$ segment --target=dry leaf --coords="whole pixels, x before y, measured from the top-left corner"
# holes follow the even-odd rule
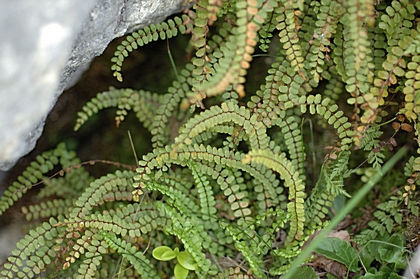
[[[338,231],[332,230],[328,235],[328,237],[334,238],[338,238],[344,241],[349,242],[350,240],[350,235],[348,231],[346,230],[342,230]]]
[[[392,125],[393,129],[396,131],[398,131],[399,130],[401,125],[399,125],[401,124],[397,122],[393,122]]]
[[[411,132],[413,129],[411,125],[406,123],[402,123],[401,125],[401,129],[408,132]]]

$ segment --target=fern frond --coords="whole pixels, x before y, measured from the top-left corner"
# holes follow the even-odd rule
[[[261,25],[261,29],[258,30],[259,36],[259,47],[263,52],[267,52],[273,36],[273,32],[276,28],[277,22],[276,18],[277,16],[276,12],[277,10],[275,7],[272,12],[267,13],[267,20]]]
[[[140,122],[142,122],[145,128],[150,128],[157,109],[163,100],[162,96],[148,91],[127,89],[116,89],[111,87],[109,91],[98,93],[96,97],[92,99],[83,106],[82,111],[78,112],[78,117],[74,130],[76,131],[93,115],[106,108],[114,107],[118,108],[116,119],[117,127],[124,120],[129,110],[133,110]]]
[[[97,252],[90,252],[89,257],[83,260],[80,264],[78,270],[78,275],[75,277],[79,279],[85,278],[88,279],[93,279],[97,278],[96,275],[98,273],[98,269],[103,258],[103,257],[100,252],[96,251]]]
[[[207,259],[205,255],[202,251],[202,247],[206,240],[211,241],[207,234],[204,230],[203,226],[198,225],[194,220],[187,220],[181,215],[176,212],[170,207],[162,203],[159,202],[155,204],[157,208],[165,211],[172,221],[172,225],[164,228],[166,233],[171,234],[177,236],[181,240],[184,245],[185,249],[189,254],[197,265],[199,270],[194,271],[200,275],[205,273],[209,271],[211,266],[211,262]]]
[[[285,51],[285,54],[290,64],[291,69],[295,72],[297,72],[304,67],[303,63],[304,59],[302,55],[301,47],[299,42],[298,31],[300,29],[300,25],[299,20],[296,15],[293,5],[291,1],[283,1],[283,5],[279,6],[276,11],[277,16],[276,19],[277,23],[278,23],[276,27],[279,32],[280,43]]]
[[[182,128],[180,135],[175,140],[176,143],[180,143],[191,144],[194,137],[200,133],[220,124],[227,122],[232,122],[243,127],[248,136],[250,143],[251,149],[265,149],[268,145],[268,138],[265,132],[265,129],[261,122],[257,121],[257,116],[251,116],[250,111],[244,107],[240,107],[230,101],[229,103],[224,103],[220,106],[214,106],[191,119]]]
[[[16,245],[17,249],[12,250],[12,256],[9,257],[0,272],[3,278],[32,278],[45,270],[46,266],[50,265],[57,255],[53,247],[57,245],[55,239],[61,229],[56,227],[57,220],[53,218],[50,218],[49,222],[45,222],[41,225],[27,234]]]
[[[279,204],[281,200],[279,195],[282,193],[282,188],[278,186],[278,182],[273,173],[260,165],[252,164],[242,164],[243,154],[239,153],[235,153],[224,149],[219,149],[208,146],[193,144],[195,145],[185,145],[181,146],[173,145],[172,149],[169,147],[144,156],[142,161],[139,162],[140,167],[136,170],[140,175],[135,177],[135,181],[133,195],[135,200],[139,199],[140,191],[145,185],[146,181],[151,179],[151,171],[156,168],[166,171],[168,167],[172,164],[186,165],[189,160],[200,162],[213,162],[217,165],[224,165],[229,168],[240,169],[250,174],[261,183],[256,188],[261,208],[271,207]],[[229,185],[235,179],[228,170],[222,172],[220,166],[216,168],[206,168],[201,170],[207,171],[209,175],[216,179],[222,190],[229,196],[232,201],[237,201],[245,197],[245,194],[239,193],[234,193],[239,189],[240,185]],[[232,203],[236,217],[247,216],[251,213],[248,202],[240,203]]]
[[[368,104],[372,108],[383,105],[388,94],[388,87],[397,83],[399,77],[403,77],[405,73],[406,62],[404,57],[404,52],[409,46],[413,38],[409,35],[413,34],[409,28],[412,24],[408,22],[415,18],[415,6],[407,0],[402,1],[392,1],[391,5],[386,10],[386,14],[382,14],[378,25],[385,33],[388,45],[387,50],[387,59],[382,64],[382,68],[377,73],[374,80],[374,86],[370,92],[373,97]],[[375,110],[368,115],[368,110],[363,116],[361,120],[365,123],[374,122],[376,115]],[[404,21],[400,19],[404,17]]]
[[[0,215],[2,214],[29,190],[41,180],[45,177],[42,176],[53,170],[55,165],[61,164],[64,168],[80,162],[76,158],[75,153],[67,151],[65,144],[59,144],[56,149],[42,153],[44,154],[36,156],[36,161],[33,161],[17,179],[14,183],[5,190],[2,197],[0,199]]]
[[[60,215],[66,215],[69,209],[73,203],[75,199],[55,199],[51,200],[48,200],[39,204],[24,206],[20,209],[25,216],[26,220],[30,221],[30,220],[42,218],[47,218]]]
[[[408,62],[407,66],[408,70],[405,74],[406,81],[405,86],[403,90],[405,97],[405,106],[399,111],[406,116],[409,121],[413,120],[415,121],[420,118],[420,108],[418,92],[420,88],[420,55],[415,55],[411,57],[411,61]]]
[[[163,96],[161,104],[156,112],[152,122],[150,130],[152,135],[152,146],[155,148],[162,147],[169,143],[175,136],[179,127],[172,127],[173,131],[168,129],[168,123],[171,116],[177,108],[186,109],[182,107],[183,105],[182,100],[187,94],[191,89],[191,77],[194,65],[189,62],[181,72],[179,76],[178,81],[174,81],[171,87],[168,88],[168,93]],[[189,103],[187,107],[188,110]]]
[[[192,20],[185,14],[180,17],[175,17],[165,22],[156,24],[152,24],[138,31],[134,32],[130,35],[126,37],[117,48],[117,51],[115,51],[114,56],[110,61],[114,63],[110,69],[114,71],[113,76],[117,78],[118,81],[122,82],[123,78],[122,79],[121,69],[124,59],[128,57],[129,53],[138,48],[151,42],[159,40],[163,40],[167,38],[171,38],[177,36],[179,30],[180,34],[184,34],[191,31],[192,27]]]
[[[265,235],[259,239],[254,227],[252,225],[250,226],[246,223],[241,224],[244,226],[236,226],[224,224],[222,222],[221,226],[227,230],[231,234],[233,238],[235,247],[240,251],[250,266],[254,274],[259,278],[267,278],[267,275],[264,273],[263,268],[264,266],[263,257],[268,251],[271,246],[271,242],[268,235]]]
[[[252,56],[258,41],[258,36],[257,32],[263,23],[267,13],[271,11],[276,4],[275,1],[266,1],[263,5],[256,1],[247,1],[244,0],[236,2],[236,14],[238,25],[232,32],[233,36],[229,36],[229,41],[225,44],[224,55],[214,67],[214,75],[210,77],[200,85],[194,88],[196,95],[191,101],[194,102],[201,99],[202,94],[207,97],[214,96],[222,93],[231,84],[234,90],[238,93],[239,97],[243,97],[245,94],[243,84],[245,81],[245,76],[252,60]]]
[[[62,198],[67,199],[77,198],[80,194],[85,189],[86,185],[89,185],[94,179],[86,170],[83,166],[75,165],[78,167],[68,166],[65,170],[65,175],[61,177],[56,177],[53,179],[44,179],[44,186],[37,195],[37,198],[41,200],[42,199],[48,197],[57,196]]]
[[[306,214],[307,227],[312,228],[322,225],[329,212],[329,210],[335,197],[335,196],[331,195],[329,191],[324,187],[320,185],[323,182],[319,182],[316,186],[312,191],[311,194],[305,202]]]
[[[317,114],[321,116],[331,125],[336,129],[341,145],[340,150],[348,150],[353,142],[354,131],[350,129],[352,126],[348,119],[344,114],[344,112],[338,109],[338,105],[335,104],[331,99],[327,98],[322,99],[322,95],[318,94],[317,95],[303,96],[293,99],[289,102],[287,102],[287,96],[283,94],[280,98],[286,102],[284,106],[291,107],[295,104],[300,104],[300,108],[302,113],[306,112],[309,107],[310,114]]]
[[[283,136],[284,144],[286,145],[289,152],[289,156],[292,163],[296,169],[300,174],[301,179],[305,181],[305,155],[302,137],[299,125],[296,121],[296,117],[291,116],[286,118],[286,113],[281,112],[279,117],[272,123],[280,127]]]
[[[329,80],[323,93],[324,93],[324,96],[333,100],[337,101],[340,97],[344,91],[344,84],[341,80],[334,77]]]
[[[322,4],[314,1],[310,4],[313,6],[313,12],[316,16],[316,21],[313,23],[316,27],[312,34],[307,34],[312,36],[308,42],[310,46],[308,48],[305,59],[310,62],[305,66],[311,77],[308,82],[313,87],[317,87],[328,64],[328,60],[332,37],[335,35],[339,19],[342,15],[344,10],[341,4],[335,1],[323,1]]]
[[[320,177],[310,195],[305,202],[307,228],[316,228],[323,225],[324,219],[327,216],[333,201],[340,194],[347,196],[349,196],[344,189],[344,179],[350,176],[350,172],[348,166],[351,152],[347,150],[339,153],[334,161],[325,161],[329,165],[324,164],[321,169]]]
[[[349,160],[351,153],[349,150],[344,150],[337,154],[337,158],[332,161],[327,161],[328,166],[322,170],[322,174],[325,178],[325,184],[330,195],[335,196],[339,196],[337,195],[342,194],[345,196],[349,196],[347,192],[344,189],[344,180],[350,176],[351,172],[349,169]]]
[[[207,35],[209,31],[209,26],[213,19],[216,19],[216,15],[210,12],[211,6],[207,0],[202,1],[198,1],[194,6],[196,11],[194,21],[195,25],[192,31],[191,45],[196,49],[195,56],[191,61],[195,68],[193,71],[194,76],[193,85],[200,84],[205,80],[208,73],[212,70],[206,65],[210,59],[206,56],[207,40]],[[212,20],[209,19],[214,16]]]
[[[344,81],[347,82],[346,89],[353,97],[348,99],[348,103],[355,106],[355,112],[358,113],[362,105],[374,97],[368,94],[372,83],[374,63],[373,63],[371,42],[368,38],[368,32],[367,27],[374,27],[374,10],[373,1],[363,1],[353,0],[347,1],[345,7],[347,12],[342,17],[341,22],[344,26],[343,34],[344,36],[344,61],[346,69],[346,74],[348,78]],[[368,112],[365,115],[374,113],[370,109],[366,108]],[[362,117],[362,122],[367,123],[365,117]]]
[[[256,279],[256,277],[252,275],[252,270],[249,270],[245,275],[245,272],[241,271],[240,267],[236,267],[235,269],[231,267],[231,268],[228,269],[218,273],[216,277],[212,277],[215,279],[227,279],[225,278],[234,279]]]
[[[368,223],[369,229],[364,230],[360,235],[355,236],[355,242],[361,245],[365,244],[370,240],[375,239],[378,235],[382,236],[394,233],[398,233],[405,232],[406,228],[402,226],[402,215],[401,210],[402,196],[391,196],[388,201],[383,202],[378,205],[378,209],[373,214],[375,218]]]
[[[191,170],[198,190],[200,200],[201,210],[202,215],[201,215],[204,220],[208,220],[214,223],[217,219],[217,210],[215,207],[216,203],[211,185],[205,176],[200,176],[200,174],[193,163],[188,166]]]
[[[103,241],[102,236],[95,231],[87,230],[83,229],[83,231],[75,232],[71,232],[67,233],[67,237],[71,239],[77,236],[79,237],[74,241],[70,240],[73,244],[69,249],[68,254],[62,267],[63,271],[72,265],[77,266],[78,276],[75,278],[95,278],[95,275],[103,257],[103,255],[107,253],[108,249],[107,242]]]
[[[195,216],[200,210],[199,206],[193,200],[178,189],[182,187],[179,182],[174,180],[171,186],[167,184],[169,179],[168,177],[164,178],[165,183],[158,181],[149,182],[145,183],[145,187],[150,190],[154,191],[158,191],[165,195],[165,201],[170,205],[178,210],[178,211],[185,216]],[[158,171],[155,177],[159,177],[159,173],[162,173]]]
[[[76,220],[85,218],[92,209],[93,208],[105,202],[109,202],[119,200],[131,201],[132,199],[130,186],[132,184],[134,173],[129,171],[118,171],[114,174],[109,174],[98,179],[92,182],[89,187],[87,187],[81,196],[76,201],[69,216]]]
[[[298,71],[294,71],[289,61],[284,56],[279,56],[268,71],[267,77],[265,78],[266,82],[256,93],[248,104],[249,107],[253,109],[262,117],[261,121],[265,123],[270,123],[275,119],[276,119],[282,110],[286,110],[293,107],[293,103],[286,103],[283,94],[287,95],[286,99],[293,99],[305,95],[313,89],[305,82],[308,75],[305,68],[302,68]]]
[[[158,279],[161,278],[155,268],[148,259],[143,253],[142,251],[137,251],[137,247],[133,246],[131,243],[121,239],[115,235],[108,232],[100,231],[101,235],[109,246],[111,248],[128,260],[139,273],[142,276],[146,278],[154,278]]]
[[[285,186],[289,189],[288,201],[287,207],[288,211],[291,215],[290,231],[286,242],[291,242],[294,238],[299,239],[303,233],[304,223],[305,219],[304,198],[306,195],[304,191],[305,190],[305,186],[303,182],[299,177],[299,173],[295,171],[293,164],[287,159],[284,153],[280,154],[275,154],[268,150],[258,150],[254,151],[250,151],[244,158],[244,163],[253,162],[264,165],[269,168],[279,173],[281,177],[285,182]]]

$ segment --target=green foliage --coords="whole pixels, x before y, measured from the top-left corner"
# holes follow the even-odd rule
[[[304,266],[304,267],[299,268],[295,275],[297,279],[298,278],[317,279],[319,279],[319,277],[312,268],[308,266]]]
[[[316,251],[343,264],[362,278],[391,278],[404,267],[401,262],[405,255],[405,242],[401,236],[411,217],[418,215],[418,176],[420,171],[419,124],[419,25],[414,16],[420,12],[420,4],[408,0],[380,2],[355,0],[288,1],[260,0],[198,1],[187,13],[159,24],[153,24],[126,37],[114,53],[112,71],[117,80],[122,81],[122,65],[129,53],[146,44],[191,33],[189,59],[177,75],[177,79],[163,92],[152,93],[144,90],[110,88],[89,101],[78,114],[75,130],[104,108],[116,108],[117,127],[131,110],[152,136],[152,151],[142,156],[137,165],[95,178],[86,171],[74,152],[68,151],[64,144],[39,156],[5,192],[0,201],[1,215],[34,185],[44,184],[38,195],[40,202],[21,208],[27,219],[40,222],[17,245],[0,273],[4,278],[29,278],[43,273],[52,278],[161,278],[173,274],[177,278],[274,278],[279,275],[292,276],[289,270],[311,260],[306,248],[316,230],[331,230],[329,223],[337,225],[344,216],[341,211],[330,222],[333,201],[339,196],[349,198],[346,208],[352,210],[361,199],[358,187],[367,182],[361,191],[366,195],[377,182],[378,192],[391,190],[378,182],[383,170],[389,171],[392,154],[399,150],[400,133],[413,132],[417,142],[408,140],[409,149],[418,151],[389,172],[395,176],[404,174],[404,179],[387,183],[399,189],[388,196],[382,195],[369,223],[354,236],[358,249],[338,239],[327,239]],[[259,72],[262,84],[256,92],[247,92],[247,78],[259,48],[274,57],[266,74]],[[296,269],[300,277],[319,278],[309,266]],[[310,137],[316,138],[312,159],[306,156]],[[308,119],[317,126],[309,133],[303,124]],[[379,240],[384,245],[374,251],[373,247]]]
[[[405,247],[405,236],[400,234],[395,234],[390,237],[387,235],[365,244],[359,252],[348,243],[338,238],[326,238],[322,243],[320,247],[316,249],[316,252],[329,258],[345,265],[349,271],[357,272],[360,273],[352,278],[401,278],[397,273],[405,269],[407,264],[405,259],[407,254]],[[373,267],[377,261],[379,264],[379,268]],[[365,272],[364,275],[360,274],[363,266]]]
[[[197,268],[195,263],[191,259],[190,255],[184,251],[179,251],[177,246],[173,251],[170,247],[164,246],[158,246],[153,251],[153,257],[158,260],[163,261],[169,261],[176,258],[178,263],[175,266],[174,270],[174,274],[176,279],[184,279],[188,276],[189,270],[194,270]]]
[[[321,244],[315,251],[318,253],[345,265],[349,270],[354,272],[358,270],[357,265],[357,252],[349,243],[342,240],[338,238],[326,238]]]
[[[192,27],[191,18],[186,15],[181,16],[183,17],[175,17],[165,22],[157,24],[152,24],[138,31],[132,33],[131,35],[127,36],[125,40],[121,42],[121,45],[117,47],[117,49],[114,54],[114,56],[110,61],[114,63],[111,68],[114,72],[113,75],[120,81],[122,81],[121,69],[124,59],[128,57],[129,53],[138,48],[151,42],[159,40],[163,40],[171,38],[177,36],[178,32],[182,34],[190,32]]]

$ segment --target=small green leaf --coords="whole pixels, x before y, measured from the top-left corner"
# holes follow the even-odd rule
[[[169,247],[165,246],[159,246],[154,249],[152,254],[155,259],[163,261],[168,261],[174,259],[177,255],[177,253]]]
[[[393,263],[397,262],[397,260],[401,258],[404,250],[405,239],[404,235],[400,234],[393,234],[386,242],[388,243],[385,243],[377,248],[382,260],[386,263]]]
[[[174,270],[174,274],[176,279],[184,279],[188,276],[189,270],[185,268],[181,265],[179,263],[175,266]]]
[[[311,267],[307,266],[303,266],[303,267],[298,268],[294,274],[294,277],[297,278],[314,279],[319,279],[319,275],[318,277],[315,272]]]
[[[332,238],[326,237],[328,238],[324,239],[317,249],[315,249],[316,252],[343,264],[350,270],[354,272],[359,270],[358,266],[357,268],[358,259],[356,250],[348,243],[340,239],[336,238]]]
[[[196,268],[196,266],[193,260],[187,252],[183,251],[179,253],[177,257],[178,263],[184,267],[185,268],[189,270],[195,270]]]
[[[364,266],[370,266],[373,261],[374,261],[374,257],[371,255],[367,249],[362,249],[359,254],[361,261],[362,262]]]

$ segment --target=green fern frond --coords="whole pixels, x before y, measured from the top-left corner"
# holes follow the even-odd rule
[[[375,97],[369,102],[372,103],[370,107],[375,108],[375,106],[382,105],[385,103],[385,99],[388,95],[388,87],[397,83],[398,78],[404,77],[405,73],[406,62],[404,57],[404,52],[409,46],[413,39],[412,35],[416,36],[418,32],[411,33],[415,30],[410,28],[412,25],[410,21],[415,18],[415,6],[407,0],[403,1],[392,1],[391,5],[386,9],[386,13],[381,15],[378,25],[384,31],[387,38],[387,58],[382,64],[382,69],[377,72],[377,76],[375,76],[374,83],[375,87],[371,88],[371,94]],[[371,120],[376,118],[376,114],[366,115],[367,111],[362,119],[363,123],[374,122]],[[413,117],[412,113],[408,112],[408,117]],[[408,111],[410,111],[410,104],[408,107]]]
[[[290,66],[293,71],[297,72],[304,67],[303,63],[304,59],[302,53],[301,46],[299,42],[298,29],[300,29],[300,25],[299,20],[296,15],[293,5],[291,1],[283,1],[283,5],[279,6],[276,10],[277,17],[276,18],[277,24],[276,28],[279,32],[280,43],[285,51],[285,55],[290,63]]]
[[[258,150],[254,151],[250,151],[244,158],[244,163],[253,162],[264,165],[269,168],[279,173],[281,177],[285,182],[285,186],[289,189],[288,201],[287,207],[288,211],[291,215],[290,231],[286,242],[290,242],[295,238],[300,239],[303,233],[305,218],[304,199],[306,195],[304,182],[299,177],[299,173],[295,171],[293,164],[287,159],[284,153],[280,154],[275,154],[268,150]]]
[[[55,199],[51,200],[48,200],[39,204],[24,206],[20,209],[25,216],[26,220],[30,221],[30,220],[42,218],[47,218],[60,215],[66,215],[69,209],[73,203],[75,199]]]
[[[315,228],[317,226],[322,225],[329,212],[329,209],[332,205],[333,201],[335,197],[325,188],[319,185],[322,183],[317,183],[317,186],[312,190],[311,194],[308,198],[305,203],[306,213],[307,227],[311,228]],[[323,189],[318,189],[322,187]]]
[[[109,202],[117,200],[131,201],[132,199],[130,187],[132,184],[134,173],[129,171],[118,171],[114,174],[109,174],[94,181],[90,184],[76,201],[69,216],[76,220],[85,218],[94,207],[104,203],[105,202]]]
[[[221,226],[227,230],[231,234],[233,238],[235,247],[241,252],[243,256],[247,261],[251,268],[253,273],[259,278],[268,278],[263,269],[264,265],[263,261],[263,257],[268,251],[271,246],[271,242],[268,235],[264,235],[260,240],[252,225],[250,227],[248,223],[243,223],[242,226],[237,226],[229,225],[222,223]]]
[[[323,225],[324,220],[327,216],[333,201],[337,196],[341,194],[345,196],[349,196],[344,189],[344,179],[350,176],[351,173],[348,166],[351,153],[347,150],[335,155],[338,157],[331,161],[327,160],[328,166],[324,164],[321,169],[320,176],[315,186],[312,190],[310,195],[305,202],[307,228],[316,228]]]
[[[272,12],[267,13],[267,20],[262,24],[261,29],[258,30],[259,38],[259,47],[263,52],[267,52],[268,50],[273,37],[273,32],[276,28],[277,22],[276,18],[277,16],[276,12],[277,10],[275,7]]]
[[[415,55],[420,53],[420,34],[417,34],[414,38],[414,39],[411,43],[409,47],[407,48],[405,52],[406,54],[410,54]]]
[[[114,56],[111,60],[111,62],[115,63],[111,66],[111,70],[115,71],[112,75],[116,77],[118,81],[122,82],[122,78],[121,69],[124,59],[128,57],[129,53],[136,49],[140,46],[140,47],[154,41],[167,39],[177,36],[179,30],[180,34],[184,34],[191,31],[192,27],[192,20],[187,15],[183,15],[180,17],[175,17],[165,22],[157,24],[152,24],[138,31],[132,33],[131,35],[127,36],[125,40],[117,47],[117,51],[115,51]]]
[[[331,38],[335,35],[339,19],[342,15],[344,10],[341,3],[334,1],[325,0],[320,3],[315,1],[310,4],[313,6],[313,13],[316,14],[316,21],[313,23],[316,27],[311,35],[311,39],[308,41],[309,45],[307,54],[305,58],[311,62],[308,64],[309,68],[305,66],[312,77],[308,82],[309,82],[312,87],[317,87],[328,64],[328,59],[331,46]]]
[[[96,97],[92,99],[83,106],[82,111],[78,112],[78,117],[74,130],[77,131],[89,118],[103,109],[113,107],[118,108],[116,119],[117,127],[124,120],[129,110],[133,110],[140,122],[142,122],[145,128],[150,128],[157,109],[163,100],[162,96],[148,91],[127,89],[116,89],[111,87],[109,91],[98,93]]]
[[[207,35],[209,31],[209,23],[213,22],[217,15],[210,13],[211,6],[207,0],[202,1],[198,1],[194,6],[195,10],[194,27],[192,31],[191,45],[195,48],[195,56],[191,61],[195,68],[193,71],[194,76],[193,85],[202,83],[206,78],[207,74],[211,72],[211,68],[207,65],[209,60],[210,60],[206,53],[207,53],[206,49],[208,48],[207,43]],[[214,16],[212,20],[209,19]]]
[[[76,234],[72,233],[66,234],[72,236],[79,235],[78,239],[75,241],[71,241],[73,245],[70,248],[67,256],[62,268],[64,271],[72,265],[77,266],[77,270],[78,274],[75,278],[95,278],[95,276],[104,254],[106,254],[108,250],[108,246],[106,242],[102,239],[102,236],[95,231],[85,230],[81,234],[77,233]]]
[[[229,103],[224,103],[220,106],[214,106],[191,119],[182,127],[180,135],[175,140],[176,143],[180,143],[191,144],[194,137],[202,132],[207,130],[215,126],[228,122],[232,122],[243,127],[248,136],[250,143],[252,149],[265,149],[268,145],[268,138],[265,132],[265,129],[261,122],[257,121],[257,116],[251,116],[250,111],[244,107],[240,107],[230,101]]]
[[[283,137],[284,144],[286,145],[289,152],[289,157],[292,163],[296,169],[300,174],[301,179],[305,181],[305,155],[301,131],[295,117],[290,116],[286,118],[286,113],[282,112],[273,124],[280,126]]]
[[[189,169],[191,169],[199,195],[201,208],[200,210],[202,214],[202,218],[209,221],[214,222],[217,220],[217,210],[215,207],[216,203],[213,191],[209,181],[205,176],[200,176],[200,173],[193,164],[189,164]]]
[[[50,218],[49,222],[45,222],[41,225],[27,234],[16,245],[17,249],[12,250],[12,256],[9,257],[0,272],[3,278],[32,278],[36,275],[41,274],[46,268],[46,267],[52,263],[56,256],[54,248],[57,245],[55,240],[58,234],[61,229],[56,227],[57,220],[53,218]]]
[[[406,116],[408,120],[416,120],[420,118],[420,109],[418,91],[420,87],[420,55],[415,55],[411,57],[411,61],[408,62],[407,67],[408,71],[405,74],[406,81],[405,86],[403,90],[405,97],[405,106],[399,111]]]
[[[154,278],[158,279],[161,278],[158,273],[156,269],[149,260],[143,253],[142,251],[137,251],[137,247],[132,245],[131,243],[121,239],[115,235],[108,232],[100,231],[101,235],[109,246],[111,248],[128,260],[139,273],[142,276],[149,278]]]
[[[186,96],[187,92],[191,91],[191,76],[194,69],[194,64],[188,63],[179,75],[178,81],[174,81],[171,87],[168,88],[168,93],[162,97],[162,101],[153,119],[150,129],[152,136],[152,146],[155,148],[162,147],[171,142],[171,141],[175,136],[178,131],[176,126],[171,130],[168,129],[168,123],[171,116],[178,107],[181,110],[185,110],[189,108],[189,103],[186,107],[182,101]]]
[[[323,93],[324,93],[324,96],[331,99],[332,100],[337,101],[340,97],[344,91],[344,84],[341,80],[334,77],[334,78],[329,79],[325,89]]]
[[[194,220],[187,220],[181,215],[176,212],[170,207],[162,203],[159,202],[155,204],[157,208],[165,211],[167,215],[171,218],[172,222],[172,226],[166,226],[164,229],[165,232],[176,236],[181,240],[184,245],[185,250],[189,253],[194,261],[198,268],[195,272],[201,275],[209,271],[211,267],[211,262],[206,257],[202,250],[203,244],[207,241],[211,241],[207,234],[204,230],[203,226],[198,225]]]
[[[323,168],[322,174],[325,178],[325,185],[330,195],[335,197],[341,194],[349,197],[349,195],[344,189],[344,180],[349,177],[352,172],[349,169],[349,162],[351,153],[349,150],[345,150],[338,153],[336,159],[331,161],[325,161],[328,163],[328,167]]]
[[[332,125],[337,132],[339,137],[341,146],[340,149],[343,150],[348,150],[353,142],[354,131],[350,129],[352,125],[351,124],[346,116],[344,116],[344,112],[338,109],[338,105],[335,104],[331,99],[327,98],[322,99],[322,95],[318,94],[317,95],[303,96],[293,99],[288,103],[285,94],[280,99],[286,101],[285,105],[290,107],[294,105],[293,103],[300,104],[301,113],[305,113],[309,109],[310,114],[317,114],[323,117],[327,121],[329,125]]]
[[[74,152],[67,152],[65,144],[59,144],[56,149],[42,153],[44,154],[36,156],[36,161],[33,161],[16,181],[4,191],[3,195],[0,199],[0,215],[2,214],[29,190],[34,186],[37,185],[39,181],[44,179],[44,175],[52,171],[55,166],[61,164],[65,168],[74,164],[74,165],[80,162],[76,157]]]
[[[41,199],[49,197],[56,196],[60,197],[64,199],[74,199],[78,197],[85,188],[87,184],[88,186],[94,179],[86,170],[83,166],[77,165],[72,166],[68,166],[64,175],[60,177],[56,177],[53,179],[44,179],[44,186],[37,195],[37,198],[41,200]]]
[[[40,276],[67,278],[160,277],[171,274],[173,262],[160,262],[158,271],[149,249],[161,246],[184,249],[197,265],[194,276],[201,278],[271,278],[287,273],[312,234],[326,227],[334,199],[340,195],[349,197],[348,179],[355,171],[352,167],[367,163],[377,168],[387,159],[381,138],[392,133],[384,119],[399,119],[391,125],[396,134],[401,130],[419,136],[420,107],[417,92],[420,87],[420,25],[416,20],[420,4],[410,0],[380,2],[357,0],[283,1],[267,0],[198,0],[186,14],[159,24],[153,24],[128,36],[117,49],[112,60],[114,77],[122,81],[121,67],[126,57],[139,46],[191,32],[186,65],[163,95],[141,90],[112,88],[99,94],[85,105],[79,114],[75,129],[79,129],[90,117],[105,108],[115,107],[117,126],[131,110],[151,133],[153,150],[139,161],[136,171],[118,171],[95,180],[74,153],[61,146],[37,158],[0,199],[0,216],[28,190],[41,182],[45,184],[37,197],[49,199],[21,208],[28,219],[52,218],[29,232],[12,253],[0,274],[6,278],[24,278]],[[356,242],[363,244],[375,237],[403,232],[413,215],[418,216],[417,189],[419,185],[420,157],[412,156],[406,164],[403,179],[399,168],[398,192],[380,203],[373,212],[369,228],[356,235]],[[268,70],[259,89],[244,102],[245,84],[251,62],[267,63]],[[307,130],[303,128],[307,120],[320,125],[309,132],[323,137],[321,141],[308,143]],[[257,46],[271,53],[259,61],[253,61]],[[306,172],[314,177],[313,189],[306,189]],[[307,160],[304,147],[309,144],[315,156]],[[323,148],[328,150],[321,168],[317,169]],[[394,133],[389,141],[395,148],[397,138]],[[228,258],[233,259],[228,267],[221,263]],[[51,175],[51,171],[57,166],[63,170]],[[408,144],[416,145],[409,135]],[[239,266],[238,270],[228,269],[233,265]],[[277,42],[271,39],[278,35]]]
[[[165,172],[171,164],[186,165],[189,160],[198,162],[202,161],[213,162],[218,165],[225,165],[226,167],[243,170],[251,175],[261,183],[257,192],[262,192],[258,198],[271,207],[271,203],[276,204],[280,202],[278,195],[282,192],[281,188],[276,189],[270,188],[279,185],[272,173],[265,168],[252,163],[247,165],[243,163],[244,154],[238,152],[234,153],[225,149],[218,149],[214,147],[194,144],[195,145],[174,145],[165,149],[158,150],[143,157],[142,161],[138,162],[140,166],[137,170],[138,176],[134,177],[135,181],[133,194],[135,200],[139,200],[139,190],[145,186],[146,181],[152,179],[151,173],[155,168]],[[235,179],[230,174],[227,170],[221,173],[221,177],[217,179],[222,190],[233,186],[229,184]],[[247,208],[248,203],[243,204],[239,203],[239,207],[235,206],[236,211],[235,216],[247,216],[252,212]],[[241,193],[241,198],[245,196]],[[269,197],[271,193],[274,197]]]
[[[391,196],[389,200],[378,205],[378,209],[373,214],[375,218],[371,221],[368,224],[370,228],[365,230],[359,235],[355,236],[354,241],[359,244],[362,245],[366,244],[369,240],[375,239],[378,235],[382,236],[394,233],[400,233],[406,231],[406,227],[402,227],[402,215],[401,211],[402,197],[400,196]]]
[[[86,278],[87,279],[92,279],[96,278],[96,274],[98,273],[98,269],[103,258],[103,257],[100,252],[89,252],[92,254],[89,254],[90,257],[83,260],[78,269],[78,275],[75,277],[78,279]]]
[[[346,2],[346,12],[341,19],[341,22],[344,26],[343,32],[344,40],[344,60],[347,78],[345,81],[347,84],[346,89],[353,97],[348,99],[348,103],[355,106],[356,114],[362,105],[374,97],[370,95],[367,95],[372,84],[373,72],[374,65],[372,55],[372,48],[370,40],[368,40],[368,28],[374,27],[374,8],[373,1],[363,1],[354,0]],[[374,107],[368,110],[370,114],[374,112],[371,109],[377,109]],[[362,117],[362,122],[367,123],[364,119],[366,118]]]
[[[262,5],[256,1],[244,1],[236,1],[236,17],[240,27],[235,27],[232,31],[233,36],[230,37],[223,50],[224,55],[215,66],[214,75],[199,85],[195,87],[196,97],[192,99],[193,102],[202,98],[201,94],[207,97],[218,95],[225,91],[228,86],[232,85],[234,90],[238,93],[239,97],[244,97],[245,95],[243,84],[245,81],[245,76],[252,60],[252,55],[257,44],[258,40],[258,34],[256,33],[264,22],[267,12],[270,12],[276,4],[275,1],[267,1]]]
[[[146,188],[152,191],[158,191],[165,195],[165,201],[170,205],[178,210],[182,214],[186,216],[195,216],[200,210],[199,206],[189,197],[179,190],[182,186],[180,182],[174,180],[171,186],[167,184],[169,179],[168,177],[164,179],[166,183],[161,182],[157,179],[152,182],[146,182],[145,185]],[[158,177],[160,172],[158,171],[155,177]]]

